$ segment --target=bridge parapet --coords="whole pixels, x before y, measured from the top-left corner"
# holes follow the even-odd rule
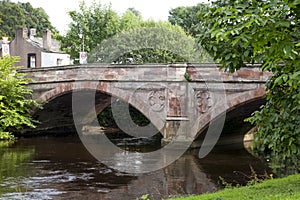
[[[88,65],[81,65],[67,66],[46,68],[26,69],[22,69],[21,72],[27,73],[27,77],[32,79],[36,83],[64,82],[73,81],[116,81],[133,82],[146,81],[150,82],[165,81],[184,81],[184,75],[187,65],[181,64],[160,65],[156,64],[150,65],[113,65],[93,64]]]
[[[271,74],[267,72],[262,72],[258,65],[250,65],[246,68],[242,68],[234,73],[229,73],[218,69],[218,65],[212,63],[202,64],[191,64],[180,63],[176,64],[159,64],[137,65],[125,65],[95,64],[83,65],[65,66],[30,69],[23,69],[19,71],[26,73],[28,77],[32,79],[36,84],[43,83],[77,81],[94,81],[92,80],[101,81],[138,81],[160,82],[167,81],[175,82],[178,81],[186,81],[185,77],[185,73],[189,74],[190,81],[195,82],[266,82]]]
[[[208,63],[204,64],[189,64],[186,71],[189,75],[190,79],[190,81],[195,82],[210,82],[237,83],[241,82],[242,83],[264,83],[269,79],[272,74],[273,73],[266,72],[262,72],[262,71],[259,64],[249,65],[238,70],[233,73],[226,72],[226,70],[224,69],[219,69],[221,65],[211,63]]]

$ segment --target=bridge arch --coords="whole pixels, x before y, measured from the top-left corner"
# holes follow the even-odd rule
[[[133,98],[134,91],[132,91],[119,89],[110,83],[108,82],[74,82],[72,83],[61,83],[56,87],[43,93],[37,100],[42,104],[44,104],[66,94],[71,93],[75,91],[94,90],[98,92],[102,93],[110,97],[118,98],[131,105],[134,107],[150,120],[153,125],[160,131],[162,131],[162,129],[165,125],[166,111],[165,109],[160,112],[149,112],[151,108],[144,99]],[[265,89],[263,85],[258,85],[256,89],[240,93],[228,94],[226,95],[227,99],[226,106],[224,106],[224,102],[219,102],[214,106],[215,118],[212,118],[211,112],[203,113],[205,114],[200,115],[196,123],[198,123],[196,134],[191,136],[194,140],[209,126],[211,122],[217,120],[220,115],[227,113],[242,105],[255,100],[256,99],[261,99],[265,93]],[[109,98],[106,103],[101,105],[95,105],[97,114],[100,112],[112,102]]]
[[[72,66],[67,66],[32,69],[23,69],[22,72],[26,73],[26,77],[34,81],[28,85],[33,91],[32,99],[38,99],[42,104],[55,101],[57,104],[61,103],[57,99],[63,96],[68,95],[73,91],[86,90],[95,90],[107,95],[121,99],[130,104],[146,116],[152,123],[155,127],[164,127],[164,139],[171,140],[177,133],[181,135],[180,139],[189,141],[197,137],[197,133],[207,127],[210,122],[215,120],[222,114],[233,109],[243,102],[263,96],[264,92],[264,85],[272,75],[271,73],[262,72],[259,65],[253,65],[245,67],[234,73],[228,73],[218,69],[213,63],[209,64],[193,64],[179,63],[181,64],[133,65],[119,65],[95,64]],[[184,89],[187,84],[191,84],[192,89],[200,93],[193,94]],[[213,104],[208,106],[204,104],[216,95],[218,97]],[[185,127],[191,125],[187,122],[192,114],[192,128],[187,127],[193,131],[185,131]],[[224,103],[224,98],[220,97],[220,90],[224,91],[227,97],[226,103]],[[184,119],[184,126],[180,126],[179,133],[177,132],[178,124]],[[211,90],[205,86],[205,82],[213,84]],[[192,107],[191,113],[185,112],[185,107]],[[189,104],[181,107],[181,102],[186,102]],[[188,83],[185,75],[188,75]],[[224,84],[224,88],[218,86]],[[47,112],[44,119],[47,119]]]
[[[128,91],[120,90],[116,87],[114,87],[108,82],[74,82],[72,83],[62,83],[50,90],[46,91],[39,96],[38,101],[40,103],[43,105],[47,105],[47,103],[51,103],[52,101],[65,95],[71,94],[74,92],[92,92],[96,95],[99,94],[103,94],[101,97],[107,98],[100,102],[96,102],[95,108],[96,114],[100,114],[99,113],[113,102],[112,97],[116,100],[119,99],[131,105],[144,115],[144,116],[148,118],[153,125],[157,128],[158,132],[161,131],[164,126],[164,121],[163,117],[165,114],[165,108],[159,112],[151,112],[151,106],[145,103],[145,99],[134,98],[134,91]],[[90,122],[94,119],[88,119],[88,115],[85,122]]]
[[[265,94],[265,86],[259,84],[255,90],[248,91],[241,93],[229,95],[231,94],[226,94],[226,101],[224,106],[224,102],[218,102],[213,109],[214,109],[214,116],[216,117],[212,117],[211,112],[206,113],[198,118],[198,127],[197,134],[193,136],[194,140],[198,138],[211,124],[213,122],[218,121],[220,117],[225,115],[227,120],[227,113],[228,113],[238,108],[243,105],[246,105],[257,100],[262,100]],[[259,103],[261,104],[256,108],[257,110],[262,103]],[[220,127],[218,128],[222,128],[224,127]]]

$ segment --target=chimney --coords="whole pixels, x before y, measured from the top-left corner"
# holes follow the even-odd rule
[[[33,39],[36,35],[36,29],[34,28],[30,28],[30,34],[29,32],[30,38],[31,39]]]
[[[27,28],[18,28],[16,31],[16,38],[21,38],[28,39],[28,32]]]
[[[43,48],[47,50],[50,50],[51,48],[51,44],[52,46],[51,42],[52,38],[51,40],[51,31],[47,29],[43,31]]]

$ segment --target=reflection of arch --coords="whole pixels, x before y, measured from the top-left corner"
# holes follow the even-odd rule
[[[262,99],[265,93],[265,89],[264,86],[259,86],[256,90],[248,91],[238,95],[227,96],[227,106],[228,107],[224,106],[224,102],[217,103],[214,108],[213,107],[215,113],[213,114],[217,117],[211,119],[211,115],[210,113],[206,113],[199,118],[198,120],[199,124],[197,134],[192,138],[196,139],[205,129],[209,127],[211,121],[216,121],[222,115],[233,110],[241,105],[260,99]],[[219,127],[222,128],[224,127]]]
[[[59,86],[44,93],[37,99],[42,105],[66,94],[74,92],[88,91],[98,93],[104,94],[107,98],[105,102],[104,101],[100,102],[102,104],[96,104],[95,109],[97,114],[101,112],[106,107],[111,104],[111,97],[118,99],[120,99],[136,108],[139,111],[146,117],[150,120],[153,125],[157,127],[164,127],[163,121],[158,114],[152,113],[149,112],[150,108],[148,104],[143,104],[140,102],[142,101],[132,97],[134,91],[126,91],[113,87],[106,82],[82,82],[78,83],[74,82],[75,83],[67,83],[59,84]]]

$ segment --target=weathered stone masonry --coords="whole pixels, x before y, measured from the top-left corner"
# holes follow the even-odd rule
[[[179,135],[183,139],[191,139],[195,138],[197,133],[219,115],[243,103],[263,96],[265,92],[265,83],[272,74],[263,72],[255,65],[240,69],[234,73],[228,73],[219,70],[215,64],[168,64],[146,65],[116,65],[90,64],[88,65],[81,65],[22,70],[27,76],[33,80],[29,87],[34,90],[33,97],[41,102],[49,102],[65,94],[75,91],[91,90],[95,89],[100,92],[125,101],[131,104],[145,115],[161,132],[166,140]],[[110,100],[102,101],[96,106],[96,110],[100,111],[110,103]],[[189,124],[185,127],[194,131],[185,131],[185,129],[179,129],[180,124]],[[189,80],[184,79],[186,74],[188,74]]]

